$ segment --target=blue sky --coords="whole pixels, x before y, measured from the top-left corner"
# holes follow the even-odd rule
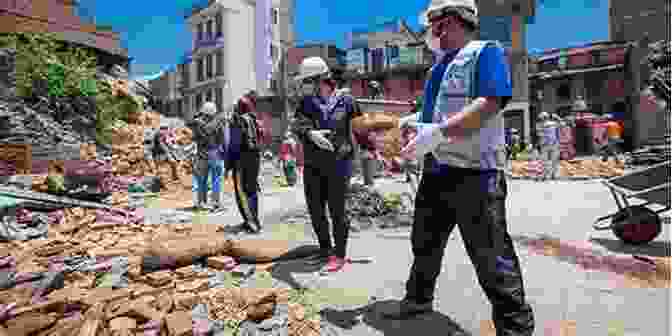
[[[131,57],[133,57],[132,69],[133,75],[149,75],[175,64],[178,60],[191,46],[190,36],[183,15],[186,9],[198,1],[190,0],[97,0],[81,0],[81,5],[86,12],[96,17],[96,23],[111,25],[120,32]],[[383,7],[380,0],[296,0],[295,24],[296,36],[299,41],[330,41],[345,47],[345,34],[352,29],[365,29],[386,18],[404,18],[412,28],[419,30],[418,14],[428,4],[428,0],[385,1]],[[590,41],[608,39],[608,0],[540,0],[537,10],[536,23],[528,25],[527,39],[528,50],[555,48],[586,43]]]

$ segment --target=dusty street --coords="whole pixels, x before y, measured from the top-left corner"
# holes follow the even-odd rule
[[[535,183],[531,181],[509,181],[508,215],[510,230],[523,266],[527,296],[535,309],[538,335],[664,335],[669,326],[669,271],[657,271],[628,255],[637,254],[652,257],[669,257],[669,227],[665,226],[662,235],[649,246],[636,248],[623,247],[611,232],[594,232],[591,227],[593,220],[615,210],[616,206],[608,192],[597,180],[589,181]],[[495,335],[489,326],[490,307],[477,282],[475,274],[461,242],[458,229],[454,231],[447,248],[443,271],[440,276],[435,313],[405,322],[383,320],[378,315],[389,303],[403,296],[403,287],[412,258],[410,252],[409,233],[407,229],[373,229],[351,234],[349,253],[355,261],[342,272],[322,279],[301,261],[277,264],[273,273],[278,283],[333,289],[323,300],[323,319],[346,335],[408,335],[422,329],[424,335],[446,335],[445,329],[460,328],[475,335]],[[265,229],[264,238],[295,239],[298,245],[313,244],[311,229],[305,215],[302,185],[295,188],[266,187],[263,203]],[[229,212],[207,218],[212,224],[239,223],[237,211],[231,198]],[[394,179],[377,179],[377,186],[384,191],[405,191],[407,186]],[[370,257],[373,262],[356,262],[365,257]]]

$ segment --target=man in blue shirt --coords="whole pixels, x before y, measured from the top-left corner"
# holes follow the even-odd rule
[[[426,14],[430,27],[428,44],[435,54],[436,63],[426,83],[423,111],[415,119],[422,123],[415,140],[401,151],[406,155],[415,151],[424,164],[423,174],[416,197],[411,241],[414,260],[406,286],[406,296],[395,309],[385,314],[388,318],[404,318],[432,310],[436,281],[441,269],[443,254],[450,234],[457,224],[482,288],[493,306],[493,319],[498,335],[532,336],[534,328],[534,319],[532,309],[525,299],[520,264],[507,229],[505,210],[507,190],[505,177],[506,161],[506,147],[504,133],[504,119],[500,111],[510,99],[512,94],[510,76],[503,49],[496,43],[473,40],[478,23],[477,8],[473,0],[433,0]],[[412,122],[412,118],[404,118],[401,124]]]

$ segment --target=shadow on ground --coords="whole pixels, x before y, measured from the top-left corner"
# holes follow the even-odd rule
[[[332,309],[324,309],[321,313],[321,318],[331,326],[346,330],[350,330],[360,323],[363,323],[379,331],[386,336],[404,336],[411,335],[436,336],[466,336],[471,334],[467,332],[448,316],[436,311],[431,313],[416,316],[416,317],[404,320],[398,320],[388,319],[383,316],[383,313],[392,311],[399,301],[393,300],[386,300],[372,303],[366,306],[357,309],[340,311]]]
[[[619,240],[614,239],[596,238],[591,238],[590,241],[604,247],[611,252],[627,254],[631,254],[644,255],[654,257],[671,257],[670,245],[670,241],[654,241],[644,245],[635,246],[626,244]]]

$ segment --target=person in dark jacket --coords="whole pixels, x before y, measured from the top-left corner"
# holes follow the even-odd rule
[[[228,150],[229,155],[228,160],[233,172],[233,181],[237,204],[243,221],[241,227],[251,233],[260,233],[262,228],[259,218],[259,195],[260,187],[258,181],[260,170],[261,149],[259,124],[256,115],[256,95],[255,91],[250,91],[238,100],[230,125],[230,144]]]
[[[322,272],[337,272],[346,264],[346,244],[348,236],[349,224],[345,211],[346,192],[352,172],[352,162],[354,155],[354,146],[351,125],[351,120],[358,115],[353,97],[342,90],[336,90],[336,73],[332,73],[324,61],[318,57],[309,57],[302,62],[299,76],[295,77],[296,81],[302,83],[301,96],[298,100],[296,117],[292,124],[291,130],[303,144],[304,152],[304,190],[311,221],[319,242],[321,252],[318,261],[328,260]],[[332,242],[329,231],[329,226],[325,211],[327,204],[331,215],[335,249],[332,249]]]

